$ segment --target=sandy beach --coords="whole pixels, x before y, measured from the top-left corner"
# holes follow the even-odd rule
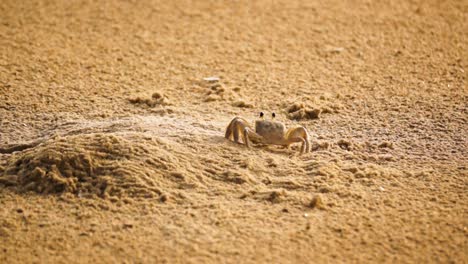
[[[0,263],[391,263],[468,263],[468,92],[467,85],[468,31],[468,3],[464,1],[377,1],[369,0],[295,1],[176,1],[0,0]],[[261,112],[288,128],[304,126],[310,134],[311,152],[300,155],[301,144],[286,147],[256,143],[250,148],[225,138],[225,129],[234,117],[242,117],[253,125]]]

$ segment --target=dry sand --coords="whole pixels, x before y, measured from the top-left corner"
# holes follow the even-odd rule
[[[79,262],[226,262],[321,263],[351,262],[468,263],[468,240],[467,115],[468,1],[73,1],[22,1],[4,0],[0,2],[0,263]],[[312,135],[313,152],[298,156],[299,146],[289,149],[258,145],[250,149],[223,138],[225,126],[237,115],[254,121],[260,111],[273,112],[288,126],[304,125]],[[218,75],[219,81],[203,80]]]

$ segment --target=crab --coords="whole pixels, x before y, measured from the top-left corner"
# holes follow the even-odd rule
[[[310,151],[310,137],[306,128],[302,126],[296,126],[287,130],[283,123],[274,121],[276,114],[272,113],[272,120],[265,120],[265,116],[263,112],[259,112],[260,120],[255,120],[255,131],[248,121],[240,117],[235,117],[229,124],[226,129],[225,138],[229,140],[232,140],[237,143],[241,143],[240,138],[241,136],[245,145],[250,148],[250,141],[258,143],[273,145],[278,145],[286,147],[289,149],[290,145],[294,143],[302,143],[300,153],[302,154]]]

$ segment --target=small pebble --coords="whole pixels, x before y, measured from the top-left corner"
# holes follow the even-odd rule
[[[210,76],[212,77],[206,77],[202,79],[209,82],[215,82],[220,80],[220,78],[215,76]]]

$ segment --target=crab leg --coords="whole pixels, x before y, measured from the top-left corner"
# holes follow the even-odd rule
[[[308,152],[308,148],[307,141],[303,138],[298,137],[296,138],[292,138],[288,140],[291,142],[302,142],[301,146],[301,150],[300,153],[303,154],[303,153]]]
[[[226,139],[231,139],[233,132],[234,123],[237,121],[238,117],[237,117],[233,119],[232,119],[228,126],[227,125],[225,136]]]
[[[230,123],[226,129],[225,138],[229,139],[233,138],[233,141],[237,143],[241,143],[240,140],[241,135],[244,142],[247,146],[250,146],[250,144],[248,136],[250,129],[246,120],[243,119],[238,117],[235,117]]]
[[[242,138],[243,141],[247,147],[251,146],[250,142],[252,138],[257,139],[261,138],[261,136],[254,131],[249,125],[247,121],[241,118],[237,117],[235,117],[229,124],[227,128],[226,129],[225,138],[229,139],[229,140],[233,139],[233,141],[237,143],[241,143],[240,139]]]
[[[237,143],[239,143],[239,132],[240,128],[242,125],[242,119],[238,117],[235,117],[229,124],[227,128],[226,129],[225,138],[229,139],[233,138],[233,140]]]
[[[286,140],[290,143],[298,142],[302,142],[301,149],[301,154],[306,153],[310,151],[310,141],[309,143],[310,137],[308,131],[303,127],[295,127],[297,128],[292,128],[287,131],[286,136]]]

